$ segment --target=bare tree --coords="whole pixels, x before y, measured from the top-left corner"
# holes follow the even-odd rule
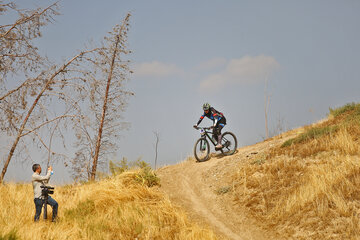
[[[125,90],[124,85],[128,78],[130,71],[128,65],[129,61],[120,57],[131,52],[127,48],[127,35],[129,28],[129,22],[130,14],[127,14],[121,25],[116,25],[105,39],[102,48],[92,58],[93,70],[92,74],[88,76],[87,89],[89,96],[83,104],[83,109],[88,109],[83,120],[77,125],[77,144],[78,150],[75,157],[72,162],[75,178],[83,178],[87,176],[89,180],[95,180],[98,165],[104,163],[107,155],[115,153],[118,148],[117,142],[120,131],[129,125],[126,123],[122,122],[122,112],[124,112],[127,105],[127,98],[134,93]]]
[[[278,135],[286,131],[287,129],[286,125],[285,118],[280,115],[280,113],[279,113],[276,120],[276,124],[273,128],[271,132],[270,130],[269,137],[273,137]]]
[[[55,121],[59,119],[68,117],[73,118],[77,115],[63,115],[58,116],[51,120],[47,120],[46,107],[40,101],[41,98],[50,96],[54,95],[63,100],[69,101],[62,92],[58,93],[53,89],[60,83],[60,88],[64,88],[66,83],[68,85],[71,78],[64,78],[63,75],[61,79],[57,79],[57,78],[67,71],[69,67],[74,63],[76,68],[76,62],[81,60],[84,55],[93,52],[99,49],[93,49],[95,50],[85,51],[81,52],[72,58],[63,65],[61,67],[53,69],[53,72],[45,80],[40,90],[37,94],[29,108],[24,114],[20,114],[18,115],[13,112],[15,118],[20,120],[20,126],[13,126],[16,130],[16,136],[8,155],[1,173],[0,180],[0,184],[3,180],[9,164],[14,154],[15,150],[18,145],[20,138],[21,138],[31,133],[33,133],[48,150],[49,148],[42,139],[37,132],[37,128],[38,129],[47,124],[51,122]],[[24,131],[35,109],[39,105],[39,110],[40,114],[32,118],[32,124],[39,122],[43,122],[39,125],[24,133]],[[40,119],[45,119],[41,121]]]
[[[124,70],[128,72],[128,65],[121,61],[120,56],[121,53],[127,54],[126,45],[130,14],[128,14],[125,18],[122,24],[114,27],[113,31],[110,35],[110,37],[106,38],[108,46],[108,51],[104,51],[104,60],[108,60],[111,53],[111,63],[108,68],[103,70],[103,73],[108,75],[107,78],[107,83],[105,91],[103,95],[103,101],[102,112],[98,132],[93,161],[91,176],[91,180],[95,180],[96,173],[100,149],[101,144],[103,139],[103,131],[105,120],[106,115],[108,115],[107,127],[115,129],[116,127],[110,125],[111,118],[109,113],[107,112],[111,104],[115,107],[115,111],[121,111],[121,105],[124,105],[123,94],[130,94],[132,93],[122,91],[122,83],[125,79]],[[112,92],[110,92],[110,87],[112,87]],[[116,106],[118,102],[120,106]]]
[[[96,169],[99,162],[105,155],[115,152],[117,148],[116,139],[120,130],[129,125],[121,121],[121,113],[125,110],[127,97],[134,94],[124,89],[124,83],[128,78],[129,73],[128,62],[120,59],[121,54],[127,55],[130,51],[126,49],[129,15],[128,14],[121,25],[117,25],[106,39],[101,47],[82,51],[59,66],[51,65],[48,60],[40,55],[31,40],[41,36],[40,27],[52,21],[54,15],[58,15],[56,3],[44,9],[30,10],[19,10],[13,2],[5,4],[0,0],[0,15],[10,11],[15,11],[20,15],[16,22],[0,26],[0,92],[0,129],[13,139],[0,176],[0,183],[3,182],[7,169],[16,151],[19,154],[31,152],[31,144],[35,145],[36,149],[47,153],[48,165],[53,156],[69,157],[52,149],[53,141],[59,141],[59,136],[65,149],[65,136],[64,131],[74,127],[77,139],[75,146],[79,149],[72,161],[74,169],[79,173],[85,172],[88,179],[95,179]],[[17,86],[7,85],[7,78],[15,75],[25,80]],[[16,150],[20,144],[22,148]]]
[[[155,170],[157,169],[157,165],[158,151],[158,146],[160,139],[160,133],[157,131],[153,131],[153,132],[155,136],[155,142],[154,146],[155,150]]]
[[[33,10],[20,9],[12,2],[6,3],[0,2],[0,15],[7,13],[14,13],[18,14],[18,18],[15,22],[5,24],[0,26],[0,103],[0,129],[9,134],[14,130],[17,131],[16,126],[20,121],[19,116],[23,110],[27,108],[27,99],[29,95],[33,97],[42,85],[45,72],[39,68],[46,66],[47,61],[38,52],[38,48],[34,45],[33,40],[41,36],[41,27],[51,22],[54,16],[58,15],[56,3],[44,8],[40,8]],[[8,76],[14,77],[16,73],[19,78],[26,79],[15,88],[13,83],[15,79],[7,80]],[[36,76],[31,76],[34,72]]]
[[[0,15],[8,14],[18,14],[17,21],[10,23],[6,23],[0,26],[0,122],[0,129],[10,135],[20,131],[19,125],[23,118],[24,114],[28,107],[28,96],[33,97],[40,88],[43,83],[43,79],[45,72],[39,69],[45,66],[47,62],[45,58],[41,57],[38,52],[38,48],[33,44],[33,40],[41,36],[41,27],[46,25],[52,21],[54,16],[58,15],[57,8],[57,2],[45,8],[39,8],[35,10],[20,9],[12,2],[5,3],[0,0]],[[14,87],[13,81],[7,81],[9,76],[16,76],[26,79],[20,85]],[[0,177],[0,182],[2,182],[9,161],[10,157],[6,162],[2,173]],[[38,72],[37,77],[30,77],[34,73]],[[24,129],[22,129],[20,135]]]
[[[38,48],[33,43],[34,39],[41,37],[41,27],[42,27],[53,21],[53,17],[59,14],[57,11],[57,2],[45,8],[39,8],[35,10],[19,9],[13,2],[7,3],[0,2],[0,16],[8,12],[14,12],[18,14],[18,18],[15,22],[6,24],[0,26],[0,76],[1,74],[0,82],[4,81],[9,73],[18,73],[20,72],[26,75],[30,72],[35,71],[44,64],[44,59],[38,52]],[[29,84],[29,81],[26,81],[17,88],[12,90],[16,90]],[[10,90],[8,94],[13,93]],[[5,97],[1,97],[2,100]]]
[[[268,122],[268,115],[270,100],[270,95],[268,93],[268,77],[265,78],[265,82],[264,99],[264,107],[265,119],[265,123],[266,139],[270,138],[269,137],[269,133]]]

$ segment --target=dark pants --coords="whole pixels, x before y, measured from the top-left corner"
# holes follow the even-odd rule
[[[213,135],[215,139],[215,141],[216,139],[219,145],[221,142],[222,135],[221,132],[222,128],[226,125],[226,121],[225,117],[224,117],[220,119],[217,123],[213,130]]]
[[[36,211],[34,219],[35,222],[39,220],[41,213],[44,202],[44,200],[39,198],[35,198],[34,200]],[[53,222],[56,218],[58,209],[58,204],[50,195],[48,198],[47,204],[51,206],[53,210],[52,211],[52,218]]]

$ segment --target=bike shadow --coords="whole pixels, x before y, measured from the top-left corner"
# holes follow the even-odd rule
[[[219,152],[214,152],[216,153],[212,153],[211,157],[216,157],[214,158],[220,159],[228,156],[230,155],[224,155],[223,153]],[[237,150],[232,154],[230,156],[235,154],[238,153],[238,150]]]
[[[224,153],[218,152],[213,152],[212,154],[211,152],[209,158],[205,161],[204,162],[211,160],[213,158],[217,159],[221,159],[225,157],[227,157],[227,155],[222,154]],[[236,150],[232,155],[236,154],[237,152],[238,154],[238,150]]]

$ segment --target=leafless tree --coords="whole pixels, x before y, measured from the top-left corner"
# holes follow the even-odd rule
[[[20,120],[19,116],[23,110],[27,108],[28,100],[28,96],[34,97],[43,83],[45,72],[41,69],[47,62],[45,58],[41,57],[38,52],[38,48],[34,45],[33,40],[41,36],[41,27],[51,22],[54,16],[58,15],[56,3],[44,8],[40,8],[33,10],[19,9],[13,2],[5,3],[0,0],[0,15],[16,13],[18,16],[17,20],[12,23],[8,23],[0,26],[0,114],[0,129],[8,134],[15,129]],[[19,85],[14,87],[14,76],[24,79]],[[9,74],[12,77],[11,82],[8,78]]]
[[[269,137],[273,137],[278,135],[286,131],[287,129],[286,125],[285,118],[280,115],[280,112],[277,117],[276,124],[273,128],[271,132],[270,130]]]
[[[44,149],[48,154],[48,164],[55,152],[51,150],[52,138],[56,132],[63,137],[62,132],[68,126],[66,119],[73,121],[82,117],[77,103],[78,100],[67,94],[67,88],[81,92],[82,86],[78,83],[84,80],[83,76],[88,72],[81,64],[82,58],[86,55],[99,49],[84,51],[76,55],[60,66],[51,65],[48,60],[40,55],[37,47],[33,44],[33,40],[41,36],[41,27],[52,21],[54,16],[58,15],[56,3],[46,8],[41,8],[34,10],[21,10],[12,2],[5,4],[0,1],[0,13],[4,14],[10,11],[16,12],[19,17],[15,22],[0,26],[0,80],[1,84],[0,91],[0,129],[13,139],[0,176],[0,182],[2,182],[10,162],[19,143],[23,143],[19,153],[30,152],[29,144],[33,144],[38,149]],[[64,111],[51,114],[50,108],[52,104]],[[51,134],[43,133],[44,126],[48,126],[54,124]],[[13,83],[15,77],[25,80],[15,88]],[[20,140],[28,136],[31,141]],[[49,134],[50,138],[46,139]]]
[[[266,139],[270,138],[269,137],[269,133],[268,122],[268,114],[270,102],[270,96],[268,92],[268,77],[265,78],[265,82],[264,99],[264,107],[265,119],[265,123]]]
[[[158,146],[160,139],[160,133],[157,131],[153,131],[153,132],[155,136],[155,142],[154,146],[155,150],[155,170],[157,169],[157,165],[158,151]]]
[[[100,47],[87,48],[70,58],[61,65],[54,65],[40,55],[31,40],[41,36],[40,27],[52,21],[53,17],[58,14],[56,3],[44,9],[30,10],[19,10],[14,3],[4,3],[0,0],[0,14],[4,14],[8,11],[15,11],[20,15],[16,22],[0,26],[0,102],[0,130],[8,135],[9,139],[13,139],[0,176],[0,183],[3,182],[4,177],[11,160],[15,153],[30,153],[34,144],[36,149],[47,153],[48,165],[52,156],[68,157],[52,149],[53,141],[61,141],[65,148],[65,132],[71,128],[75,129],[77,140],[75,146],[78,150],[72,162],[75,170],[79,173],[86,172],[88,179],[95,179],[96,169],[99,159],[116,150],[116,139],[120,130],[128,125],[121,121],[121,113],[125,110],[127,97],[134,94],[124,90],[124,83],[128,78],[129,73],[128,62],[120,60],[120,55],[130,53],[126,49],[127,35],[130,15],[128,14],[121,25],[115,27]],[[25,79],[22,83],[15,87],[11,84],[7,84],[7,79],[16,75],[19,78]],[[17,149],[20,143],[21,148]]]
[[[50,151],[50,149],[42,138],[38,132],[40,128],[48,124],[63,118],[69,118],[73,119],[82,115],[77,114],[73,115],[61,114],[49,120],[48,117],[49,112],[46,106],[52,98],[56,98],[65,102],[65,106],[79,110],[76,107],[76,100],[75,104],[71,104],[71,97],[67,97],[64,91],[57,91],[57,89],[64,89],[65,87],[72,88],[75,86],[79,86],[81,92],[81,85],[75,85],[71,84],[72,80],[81,78],[78,76],[73,77],[73,73],[77,74],[82,71],[79,64],[84,56],[85,55],[98,50],[97,48],[92,50],[81,52],[73,57],[60,67],[56,68],[57,67],[52,68],[48,76],[44,76],[43,82],[42,86],[32,99],[32,104],[26,107],[25,111],[21,112],[16,112],[10,109],[9,113],[12,114],[18,124],[14,124],[11,126],[16,132],[14,141],[11,147],[3,168],[0,178],[1,183],[3,180],[9,164],[14,154],[16,148],[21,138],[27,135],[32,134],[39,140],[44,147]],[[29,128],[26,126],[32,126]],[[11,109],[12,105],[9,106]],[[46,98],[46,100],[42,99]]]
[[[129,29],[129,22],[130,14],[127,14],[121,25],[116,25],[105,39],[101,51],[96,52],[90,59],[93,65],[93,73],[88,77],[87,88],[90,97],[85,99],[83,105],[83,109],[89,108],[84,119],[77,125],[77,144],[78,150],[75,157],[72,162],[73,166],[74,174],[77,179],[86,177],[90,180],[95,180],[98,165],[105,162],[107,155],[115,153],[118,148],[117,142],[120,131],[124,128],[129,127],[127,123],[122,122],[122,115],[127,105],[127,100],[133,93],[125,90],[124,86],[131,72],[128,65],[130,61],[121,58],[131,52],[127,48],[127,36]]]
[[[18,14],[18,19],[14,22],[5,24],[0,26],[0,83],[3,83],[9,73],[15,74],[16,73],[21,73],[25,75],[37,70],[44,64],[44,59],[38,52],[38,48],[34,45],[33,40],[37,38],[41,37],[41,27],[42,27],[53,21],[54,16],[59,14],[57,10],[57,2],[45,8],[39,8],[35,10],[19,9],[13,2],[5,3],[0,0],[0,15],[12,12]],[[10,94],[29,84],[31,79],[29,77],[29,80],[24,82],[12,91],[8,91],[5,93]],[[3,95],[0,100],[4,99]]]
[[[19,127],[25,112],[29,108],[28,103],[29,97],[33,98],[40,88],[44,81],[45,72],[41,69],[46,65],[47,61],[38,52],[38,48],[34,45],[33,40],[41,36],[41,27],[42,27],[53,21],[53,17],[59,14],[57,11],[57,2],[45,8],[39,8],[35,10],[20,9],[12,2],[8,2],[0,1],[0,15],[9,14],[13,15],[18,14],[18,18],[13,22],[6,23],[0,26],[0,120],[0,128],[2,132],[11,135],[20,131]],[[14,76],[25,79],[22,83],[14,87]],[[2,182],[7,166],[7,160],[0,178],[0,182]],[[11,81],[8,77],[12,77]],[[32,76],[37,74],[37,77]]]

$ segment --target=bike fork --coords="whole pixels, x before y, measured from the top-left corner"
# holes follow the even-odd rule
[[[200,140],[200,149],[201,151],[205,151],[206,147],[206,141],[204,137],[201,142]]]

